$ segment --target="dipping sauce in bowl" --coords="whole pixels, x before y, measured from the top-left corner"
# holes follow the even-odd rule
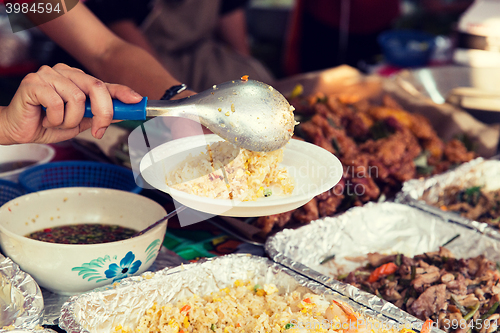
[[[84,223],[82,224],[76,224],[66,225],[43,229],[26,235],[26,237],[37,240],[46,242],[62,244],[96,244],[112,242],[123,240],[132,237],[137,231],[133,229],[124,227],[118,225],[96,224],[88,224]]]
[[[113,283],[129,276],[142,274],[152,265],[161,249],[167,225],[163,224],[158,225],[142,235],[117,241],[110,241],[109,236],[116,237],[120,232],[112,228],[117,225],[125,229],[130,229],[132,234],[147,227],[167,214],[163,206],[146,197],[131,192],[103,188],[81,187],[65,187],[30,193],[16,198],[0,207],[0,244],[3,252],[19,265],[21,269],[31,275],[40,286],[56,293],[68,295],[84,292]],[[56,243],[33,239],[26,236],[41,230],[54,236],[56,229],[65,229],[69,226],[69,233],[73,235],[83,234],[81,224],[97,228],[109,242],[96,244]],[[98,226],[108,226],[104,231]],[[95,235],[96,229],[89,232]]]

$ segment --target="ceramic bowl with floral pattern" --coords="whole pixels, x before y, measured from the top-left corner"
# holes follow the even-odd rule
[[[115,282],[128,276],[140,274],[149,268],[156,258],[162,245],[167,223],[160,224],[140,236],[117,241],[95,244],[65,244],[53,243],[31,239],[25,236],[33,232],[46,229],[50,230],[58,226],[74,224],[91,224],[116,225],[137,230],[143,229],[166,215],[165,209],[153,200],[140,195],[124,191],[100,188],[71,187],[54,189],[32,193],[19,197],[0,207],[0,242],[3,252],[34,278],[40,286],[60,294],[74,294],[83,292]]]

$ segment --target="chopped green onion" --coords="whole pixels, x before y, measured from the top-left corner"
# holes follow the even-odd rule
[[[294,327],[294,324],[290,323],[287,323],[284,328],[285,330],[286,328],[286,330]]]
[[[262,287],[258,284],[257,283],[254,287],[254,291],[257,292],[258,289],[262,289]]]
[[[459,309],[463,316],[466,316],[468,313],[464,306],[461,304],[459,302],[453,294],[452,293],[450,297],[455,306]],[[465,320],[465,317],[464,318]]]
[[[320,262],[321,265],[325,264],[327,262],[334,259],[335,258],[335,254],[328,256]]]
[[[337,138],[332,138],[331,141],[331,143],[334,149],[339,153],[341,153],[340,145],[339,144],[337,140],[335,139]]]
[[[478,310],[480,306],[480,302],[478,301],[474,306],[471,311],[466,314],[463,318],[466,322],[467,321],[473,317],[474,315]]]
[[[395,261],[395,263],[397,266],[401,266],[402,261],[401,258],[401,254],[399,254],[401,253],[397,254]]]
[[[211,325],[210,329],[215,332],[216,328],[216,325],[215,324],[211,324]]]
[[[416,276],[416,268],[415,266],[411,266],[411,280],[414,280]]]
[[[499,302],[495,302],[491,308],[484,314],[479,318],[482,320],[486,319],[490,316],[495,313],[500,303]]]
[[[347,278],[348,274],[342,274],[337,276],[337,280],[345,280],[343,279]]]
[[[266,188],[263,193],[265,197],[268,197],[272,195],[272,190],[268,188]]]
[[[456,235],[443,244],[442,247],[443,247],[449,244],[455,240],[456,239],[460,237],[460,234],[456,234]]]

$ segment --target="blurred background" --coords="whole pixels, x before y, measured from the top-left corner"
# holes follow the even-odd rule
[[[399,75],[406,68],[405,78],[436,103],[442,103],[446,100],[454,101],[448,95],[458,93],[451,91],[457,87],[472,88],[467,91],[461,91],[460,104],[464,93],[469,98],[483,98],[481,108],[496,109],[495,102],[498,92],[495,70],[500,67],[500,2],[496,0],[310,0],[248,0],[244,8],[251,56],[260,61],[277,80],[303,73],[322,70],[344,64],[357,68],[363,73],[387,76]],[[58,47],[35,28],[13,34],[4,7],[0,5],[0,105],[7,105],[21,80],[27,73],[35,71],[43,64],[53,65]],[[489,112],[473,114],[480,120],[487,123],[500,122],[497,114]]]

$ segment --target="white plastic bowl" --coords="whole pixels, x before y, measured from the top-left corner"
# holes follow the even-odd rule
[[[335,155],[320,147],[307,142],[293,139],[285,146],[283,160],[280,166],[287,169],[295,184],[295,188],[291,195],[273,196],[266,198],[260,198],[255,201],[244,201],[224,199],[214,199],[186,193],[167,186],[165,179],[165,175],[176,167],[190,155],[195,156],[206,151],[206,145],[223,140],[218,136],[213,134],[188,137],[168,142],[157,147],[144,156],[140,164],[141,175],[148,184],[155,188],[171,195],[173,199],[186,206],[205,213],[217,215],[240,217],[249,217],[271,215],[286,212],[297,208],[305,204],[318,195],[330,189],[338,183],[342,176],[343,170],[342,164]]]
[[[77,245],[48,243],[31,239],[23,236],[35,231],[66,224],[87,223],[117,224],[126,227],[141,230],[167,214],[162,206],[148,198],[129,192],[99,188],[75,188],[52,189],[24,195],[9,202],[0,208],[0,244],[5,254],[20,266],[22,270],[30,274],[40,286],[60,294],[74,294],[83,292],[112,283],[123,277],[140,274],[149,268],[156,258],[161,247],[166,229],[166,223],[160,224],[143,235],[129,239],[110,243]]]
[[[34,161],[35,163],[25,167],[1,173],[0,174],[0,178],[3,179],[17,182],[19,174],[31,167],[49,162],[55,157],[55,150],[51,146],[43,144],[19,144],[17,145],[12,145],[4,146],[0,145],[0,164],[21,161]]]

